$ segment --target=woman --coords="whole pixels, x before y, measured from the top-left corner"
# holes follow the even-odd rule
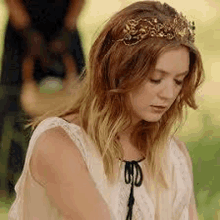
[[[194,95],[203,78],[203,68],[200,54],[194,44],[193,28],[181,14],[167,4],[153,1],[143,1],[132,4],[112,17],[92,46],[85,78],[77,87],[73,97],[67,97],[59,107],[35,120],[32,124],[35,129],[31,139],[23,173],[16,186],[17,197],[9,213],[9,220],[19,218],[14,216],[23,216],[19,219],[95,219],[124,219],[128,220],[141,219],[176,219],[193,220],[197,219],[196,203],[194,199],[192,169],[191,160],[185,145],[172,135],[171,129],[176,121],[182,118],[183,109],[186,105],[196,110]]]

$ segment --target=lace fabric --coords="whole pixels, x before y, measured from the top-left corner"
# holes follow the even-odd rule
[[[145,220],[145,219],[149,220],[153,220],[154,206],[149,196],[146,192],[144,185],[140,184],[142,185],[139,187],[134,187],[134,195],[135,201],[133,207],[133,209],[132,220]],[[129,197],[131,189],[131,185],[125,183],[125,178],[124,176],[126,163],[124,166],[121,171],[120,181],[119,186],[119,192],[120,192],[118,196],[119,200],[117,216],[121,217],[117,219],[121,219],[125,220],[127,216],[128,212],[128,205]],[[139,163],[139,164],[142,169],[142,163]]]
[[[35,143],[41,134],[47,130],[58,126],[62,127],[71,138],[79,149],[98,190],[109,207],[111,214],[113,220],[125,220],[128,212],[128,203],[131,187],[131,185],[125,183],[125,162],[121,168],[118,182],[111,186],[108,183],[104,171],[103,164],[95,147],[89,138],[81,128],[75,124],[71,124],[60,118],[56,117],[52,117],[41,122],[35,130],[30,141],[22,174],[15,187],[16,193],[16,198],[9,212],[9,220],[25,220],[33,214],[26,209],[42,211],[40,208],[44,209],[40,219],[58,220],[62,219],[58,212],[49,202],[46,196],[45,189],[37,183],[31,175],[29,168],[30,158],[33,152]],[[175,142],[171,141],[170,143],[171,155],[177,177],[176,186],[176,195],[173,199],[173,219],[184,220],[189,220],[188,208],[190,195],[192,192],[192,185],[188,168],[184,156],[179,149]],[[141,184],[139,187],[135,187],[133,192],[135,200],[132,213],[132,220],[155,220],[155,207],[152,196],[146,190],[145,184]],[[32,199],[26,198],[28,194],[36,196],[36,199]],[[139,164],[142,169],[143,166],[143,160]],[[145,178],[145,174],[143,172],[143,178]]]

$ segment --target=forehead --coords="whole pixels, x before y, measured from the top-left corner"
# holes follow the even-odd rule
[[[156,63],[155,69],[159,69],[164,71],[166,72],[177,73],[181,73],[185,72],[189,70],[189,65],[190,61],[189,54],[189,49],[185,47],[178,47],[178,48],[166,51],[158,57],[158,59]]]

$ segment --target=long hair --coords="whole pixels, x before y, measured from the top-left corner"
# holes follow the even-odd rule
[[[196,110],[195,93],[196,90],[203,80],[203,68],[201,56],[194,44],[190,43],[183,43],[175,39],[169,40],[162,38],[150,38],[142,40],[137,45],[129,46],[118,40],[124,37],[123,29],[127,20],[137,18],[150,18],[157,17],[161,23],[171,19],[171,15],[178,13],[173,8],[168,5],[153,1],[143,1],[132,4],[116,14],[109,20],[100,34],[94,43],[91,49],[85,78],[78,84],[73,96],[66,98],[64,105],[58,109],[50,112],[36,119],[32,124],[34,127],[42,120],[50,116],[57,116],[62,117],[68,114],[79,114],[80,123],[85,132],[90,136],[101,155],[103,159],[104,169],[107,176],[110,181],[114,180],[113,166],[114,158],[123,158],[123,152],[120,144],[117,138],[117,134],[127,128],[131,125],[131,116],[129,110],[127,94],[141,84],[155,67],[158,57],[165,52],[169,50],[184,46],[189,49],[190,57],[190,65],[189,74],[185,77],[182,89],[178,96],[170,108],[162,117],[158,122],[149,122],[142,120],[135,127],[131,135],[131,140],[135,147],[141,151],[146,157],[148,165],[149,175],[156,181],[161,183],[165,188],[169,188],[169,183],[166,177],[166,168],[168,161],[166,154],[168,146],[167,143],[171,134],[171,130],[175,122],[181,121],[186,105]]]

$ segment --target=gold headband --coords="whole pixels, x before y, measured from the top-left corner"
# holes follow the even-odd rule
[[[176,39],[180,41],[192,42],[193,44],[195,33],[194,34],[195,27],[194,22],[188,22],[186,18],[180,13],[181,14],[175,16],[172,21],[168,21],[163,23],[159,22],[157,18],[147,18],[135,20],[135,19],[128,20],[123,31],[125,34],[124,38],[117,40],[119,41],[123,41],[125,45],[132,45],[136,44],[142,40],[151,37],[165,38],[169,40]]]

